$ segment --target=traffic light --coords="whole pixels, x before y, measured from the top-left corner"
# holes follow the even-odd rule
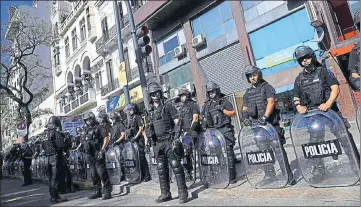
[[[150,37],[148,35],[149,31],[148,27],[144,26],[143,26],[139,28],[138,28],[136,32],[136,36],[137,38],[139,55],[142,57],[148,56],[152,51],[152,47],[149,45],[150,41]]]

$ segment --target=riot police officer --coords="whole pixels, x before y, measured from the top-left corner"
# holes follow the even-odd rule
[[[245,68],[245,72],[244,72],[248,82],[251,84],[251,87],[247,89],[243,97],[243,103],[242,112],[243,124],[247,126],[251,125],[251,119],[256,120],[262,125],[269,123],[276,129],[281,145],[280,149],[275,150],[276,156],[283,156],[283,158],[278,160],[285,160],[285,165],[281,164],[280,164],[283,175],[288,175],[288,182],[292,185],[296,184],[293,178],[293,174],[290,167],[286,152],[283,146],[286,142],[284,135],[284,130],[280,126],[279,119],[280,121],[280,113],[279,109],[275,106],[276,96],[275,89],[263,79],[263,75],[261,69],[252,65],[250,65]],[[276,181],[276,173],[273,164],[266,164],[264,167],[265,172],[265,176],[261,184],[262,185]],[[269,146],[264,146],[263,147],[264,143],[257,142],[257,145],[262,148],[265,147],[269,148],[271,146],[267,143],[265,144]],[[284,165],[286,168],[284,170]]]
[[[175,134],[180,134],[179,128],[175,127],[178,123],[178,113],[175,107],[169,103],[165,103],[162,90],[158,83],[152,82],[148,84],[148,93],[150,97],[150,107],[147,118],[146,138],[146,142],[150,139],[152,140],[154,152],[157,163],[157,167],[158,171],[161,194],[156,201],[158,203],[168,201],[172,199],[170,191],[170,182],[168,169],[169,169],[168,163],[169,161],[176,178],[180,204],[187,202],[188,198],[188,193],[186,184],[184,171],[181,162],[181,157],[184,150],[181,143],[173,141]],[[174,147],[172,148],[173,143]]]
[[[65,138],[60,131],[61,131],[61,122],[59,117],[55,116],[51,116],[48,121],[46,128],[46,136],[45,153],[47,157],[48,161],[47,165],[49,170],[48,174],[49,180],[49,190],[51,198],[50,201],[53,203],[55,203],[67,201],[67,199],[60,196],[58,189],[59,180],[58,182],[59,173],[62,173],[59,167],[59,163],[61,163],[63,159],[63,152],[65,147],[64,138]]]
[[[130,118],[128,124],[126,132],[126,136],[130,139],[131,142],[136,142],[139,148],[139,155],[142,179],[145,183],[151,180],[150,175],[148,164],[148,163],[145,156],[145,141],[143,135],[143,131],[144,125],[142,117],[139,115],[139,111],[137,105],[135,104],[128,104],[124,110],[128,112],[130,114]]]
[[[198,135],[200,131],[200,124],[199,120],[200,110],[198,105],[193,101],[191,96],[191,92],[184,88],[181,88],[178,93],[179,98],[180,96],[181,105],[179,109],[178,108],[179,114],[179,122],[181,132],[181,136],[184,135],[188,135],[192,137],[194,143],[198,143]],[[187,169],[186,173],[189,179],[193,180],[192,174],[191,173],[193,169],[191,156],[192,154],[192,150],[194,149],[191,149],[186,152],[185,157],[187,162],[184,165],[185,169]]]
[[[340,92],[339,89],[339,84],[333,73],[324,67],[321,63],[317,61],[315,53],[309,46],[300,46],[295,49],[294,55],[297,61],[303,70],[296,78],[294,85],[294,105],[298,113],[305,114],[311,108],[316,108],[322,111],[326,111],[331,109],[337,113],[343,121],[348,130],[351,127],[347,120],[343,118],[339,109],[335,103]],[[359,154],[352,137],[352,134],[347,130],[347,133],[350,138],[351,147],[347,142],[348,137],[343,136],[341,133],[336,127],[330,126],[332,132],[339,140],[351,162],[353,162],[353,154],[354,152],[357,158],[357,163],[351,163],[354,172],[358,174],[357,166],[359,169]],[[316,158],[312,160],[314,166],[312,182],[319,182],[325,175],[325,167],[322,158]],[[325,132],[311,132],[314,130],[309,125],[310,139],[312,142],[316,142],[321,139],[323,139],[322,135]]]
[[[29,145],[25,142],[24,141],[21,145],[21,158],[24,164],[24,168],[22,172],[23,174],[24,180],[24,184],[21,186],[25,186],[30,185],[32,184],[31,173],[31,168],[30,170],[32,158],[33,153]]]
[[[70,153],[69,149],[70,150],[72,146],[72,136],[69,132],[65,132],[64,134],[65,138],[65,146],[63,154],[64,154],[63,158],[64,158],[62,165],[63,167],[63,171],[64,173],[60,176],[61,182],[60,180],[59,183],[62,182],[62,185],[65,191],[65,193],[71,193],[75,192],[74,188],[73,187],[73,176],[70,170],[69,161]]]
[[[201,114],[205,119],[203,124],[202,124],[204,128],[216,128],[221,132],[225,139],[226,143],[229,162],[230,181],[231,185],[237,182],[236,178],[235,157],[234,151],[233,149],[235,144],[234,131],[234,127],[231,123],[231,117],[235,117],[235,110],[232,105],[228,100],[224,98],[225,96],[221,91],[219,86],[215,82],[209,81],[206,85],[207,99],[203,106]]]
[[[109,176],[107,171],[105,168],[105,150],[108,144],[110,139],[111,127],[108,121],[106,114],[100,114],[99,118],[101,122],[100,124],[96,119],[94,113],[90,112],[84,115],[84,120],[86,124],[85,133],[85,144],[84,148],[87,155],[87,162],[89,165],[93,182],[94,194],[89,197],[89,199],[93,199],[97,198],[102,197],[103,200],[110,199],[111,195],[112,188],[109,180]],[[103,198],[102,195],[102,183],[103,185]]]
[[[120,116],[119,112],[111,112],[109,116],[110,120],[112,123],[113,128],[112,131],[113,131],[111,136],[110,145],[118,145],[120,152],[123,150],[123,142],[125,139],[126,135],[125,130],[126,130],[121,115]],[[120,162],[120,168],[121,174],[120,181],[121,181],[125,180],[124,161],[122,153],[121,153],[120,154],[121,159]]]
[[[348,70],[350,74],[349,80],[351,87],[355,90],[359,91],[360,89],[360,41],[358,41],[355,45],[353,49],[350,53],[349,61]],[[359,32],[360,32],[360,10],[358,10],[355,14],[353,20],[355,25]]]

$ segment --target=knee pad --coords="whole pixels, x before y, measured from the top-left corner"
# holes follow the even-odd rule
[[[159,170],[166,169],[166,167],[164,161],[165,160],[157,160],[157,169]]]

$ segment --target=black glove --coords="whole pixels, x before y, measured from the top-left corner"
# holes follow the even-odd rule
[[[243,121],[243,125],[246,126],[251,126],[252,124],[251,120],[247,118],[244,118]]]
[[[103,149],[101,149],[98,154],[97,159],[100,160],[104,158],[105,150]]]
[[[222,107],[224,106],[218,105],[214,107],[218,110],[218,111],[223,112],[223,110],[226,108]]]
[[[259,117],[258,122],[262,125],[266,125],[267,123],[267,118],[268,117],[264,116],[260,118]]]

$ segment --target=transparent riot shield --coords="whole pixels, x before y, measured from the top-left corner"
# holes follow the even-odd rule
[[[287,169],[288,160],[285,160],[284,151],[283,147],[276,130],[272,125],[268,124],[263,126],[256,122],[255,122],[250,126],[244,126],[240,132],[239,141],[241,143],[243,157],[246,170],[247,179],[250,184],[256,188],[281,188],[287,185],[289,176],[290,176]]]
[[[15,176],[19,176],[20,174],[19,161],[21,160],[17,160],[14,162],[14,166]]]
[[[317,109],[313,109],[305,114],[297,114],[295,117],[291,126],[291,136],[293,143],[295,152],[304,178],[311,186],[316,187],[350,186],[358,182],[359,178],[359,161],[356,155],[358,153],[353,139],[348,132],[342,118],[335,112],[329,109],[327,112],[323,112]],[[355,135],[355,131],[354,130],[354,136],[361,136],[359,134]]]
[[[200,179],[204,186],[212,188],[225,188],[229,185],[230,179],[229,165],[228,161],[226,144],[223,136],[218,130],[214,129],[207,129],[200,137],[198,144],[198,154],[200,174]]]
[[[197,171],[196,166],[197,168],[196,157],[196,151],[192,136],[186,135],[179,138],[183,146],[184,150],[184,156],[181,161],[185,174],[186,182],[187,187],[191,187],[195,182],[197,177]]]
[[[157,164],[154,151],[154,146],[151,146],[150,149],[146,151],[146,158],[148,163],[149,169],[151,176],[152,180],[157,183],[159,183],[159,178],[157,168]]]
[[[108,172],[109,176],[110,182],[112,185],[119,185],[121,182],[121,178],[122,174],[121,169],[121,154],[119,146],[115,146],[109,148],[106,152],[105,156],[106,164],[106,168]]]
[[[20,175],[22,175],[22,173],[24,170],[24,164],[23,160],[20,160],[19,163],[19,167]]]
[[[37,173],[36,164],[36,160],[37,159],[33,158],[31,164],[32,177],[36,177]]]
[[[81,152],[75,152],[76,160],[76,172],[75,176],[77,180],[82,181],[86,180],[86,164],[84,156],[85,155]]]
[[[125,177],[128,182],[136,184],[141,182],[141,169],[139,156],[139,152],[138,145],[129,141],[124,143],[124,147],[122,152],[124,160],[124,167]]]
[[[47,167],[46,156],[42,156],[40,157],[41,173],[41,178],[46,178],[47,176],[46,177],[47,173]]]
[[[72,150],[68,151],[70,152],[69,161],[69,168],[72,174],[72,175],[76,175],[77,173],[77,156],[76,151]],[[74,179],[77,179],[77,176],[74,176]]]
[[[42,174],[41,169],[40,157],[39,155],[36,159],[36,170],[37,172],[36,177],[39,178],[41,177],[41,172]]]

